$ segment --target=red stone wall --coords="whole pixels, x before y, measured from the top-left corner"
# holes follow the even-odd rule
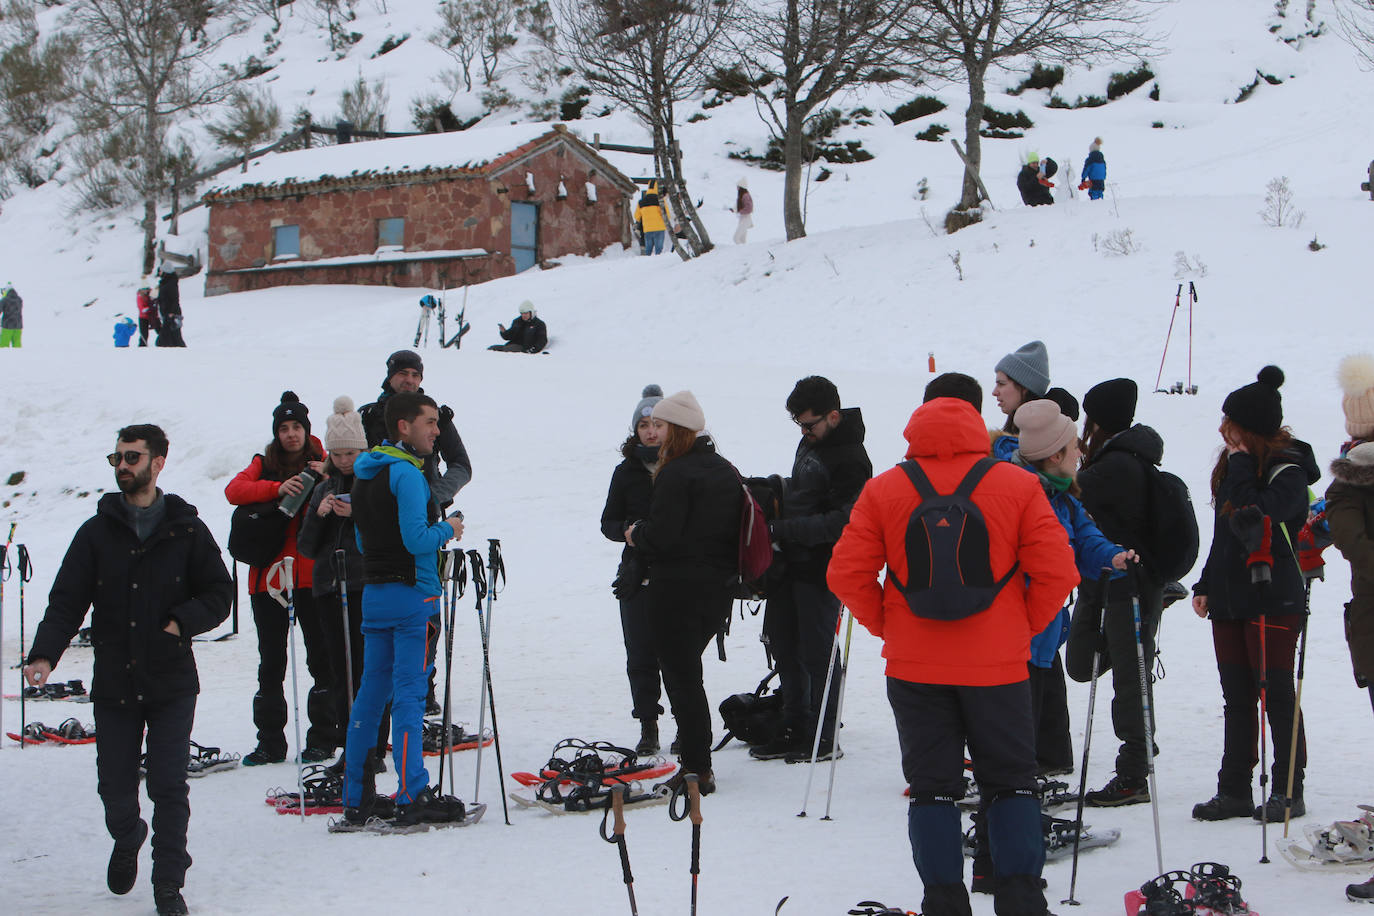
[[[282,199],[217,202],[210,204],[207,295],[290,284],[347,283],[438,288],[462,285],[465,265],[469,283],[513,274],[514,264],[510,256],[510,201],[539,203],[539,257],[541,261],[569,254],[595,255],[611,244],[629,244],[624,197],[603,173],[589,179],[597,185],[597,201],[589,204],[585,188],[590,167],[561,143],[490,177],[356,190],[339,190]],[[493,255],[473,262],[430,261],[310,268],[304,263],[313,259],[371,254],[377,248],[377,219],[405,217],[404,248],[409,251],[482,248]],[[300,226],[300,269],[234,272],[273,263],[273,227],[292,224]],[[525,172],[533,173],[536,192],[528,193]],[[566,200],[556,198],[560,177],[567,190]]]

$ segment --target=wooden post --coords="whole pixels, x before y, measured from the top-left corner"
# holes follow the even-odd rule
[[[981,179],[980,175],[973,169],[966,156],[957,139],[951,138],[951,142],[959,157],[963,163],[966,171],[972,176],[981,194],[983,199],[987,201],[990,206],[993,206],[992,202],[985,186]]]
[[[304,148],[310,149],[312,145],[312,115],[307,111],[304,125],[302,128],[304,139]]]
[[[174,172],[172,186],[172,209],[170,219],[170,232],[174,235],[178,235],[178,216],[180,209],[179,190],[180,192],[179,176]]]
[[[378,122],[378,132],[377,139],[385,139],[385,116],[380,114]]]
[[[1374,200],[1374,161],[1371,161],[1368,170],[1368,177],[1369,179],[1365,187],[1369,191],[1371,200]]]

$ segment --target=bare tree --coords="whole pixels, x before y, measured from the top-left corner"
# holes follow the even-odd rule
[[[809,155],[806,128],[834,97],[861,84],[878,70],[915,69],[916,59],[911,46],[896,40],[903,34],[916,0],[764,0],[741,14],[738,44],[739,64],[748,74],[761,115],[782,145],[784,160],[784,222],[788,240],[806,236],[801,199],[803,167]]]
[[[1356,51],[1360,58],[1362,67],[1366,69],[1374,69],[1374,0],[1338,0],[1335,9],[1340,32]]]
[[[916,0],[905,39],[921,51],[931,71],[967,82],[970,102],[965,114],[965,140],[968,163],[958,210],[976,209],[981,199],[975,178],[981,167],[980,131],[984,113],[988,70],[996,64],[1017,57],[1067,64],[1091,60],[1136,59],[1154,46],[1144,29],[1151,14],[1149,0]]]
[[[167,149],[167,131],[173,117],[222,99],[234,78],[229,72],[213,69],[207,59],[221,41],[232,33],[227,18],[213,22],[204,0],[78,0],[69,13],[68,24],[85,49],[85,66],[77,90],[87,120],[103,123],[134,138],[133,186],[144,207],[143,273],[150,273],[154,266],[158,197],[168,187],[177,157]]]
[[[443,0],[439,3],[440,25],[428,39],[453,59],[467,91],[472,91],[471,67],[475,59],[481,64],[485,84],[489,86],[501,75],[500,65],[503,54],[517,43],[514,30],[518,15],[525,8],[520,0]]]
[[[701,91],[724,46],[722,39],[734,16],[736,0],[557,0],[558,28],[555,39],[560,53],[574,66],[591,88],[625,106],[650,129],[656,171],[673,213],[680,219],[693,255],[700,255],[713,247],[687,191],[675,129],[674,105]]]
[[[255,147],[276,133],[281,125],[281,112],[266,87],[255,90],[237,86],[228,96],[229,109],[219,122],[206,125],[207,131],[221,146],[232,149],[246,156]]]

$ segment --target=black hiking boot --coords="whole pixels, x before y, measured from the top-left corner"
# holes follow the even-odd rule
[[[435,787],[431,785],[420,791],[410,804],[398,806],[394,822],[396,826],[411,826],[423,823],[446,823],[460,821],[464,818],[466,810],[463,802],[456,797],[438,795]]]
[[[259,746],[243,757],[241,762],[243,766],[256,766],[285,762],[286,755],[284,750],[277,752]]]
[[[666,789],[670,795],[686,794],[686,776],[688,772],[680,767],[673,775],[666,780],[654,786],[655,790]],[[699,793],[703,796],[711,794],[716,790],[716,785],[712,771],[708,770],[698,775],[698,785]]]
[[[1116,775],[1102,789],[1085,793],[1085,805],[1095,807],[1110,807],[1149,803],[1150,797],[1147,779]]]
[[[189,912],[187,905],[180,892],[180,888],[170,883],[159,883],[154,885],[154,900],[158,916],[188,916]]]
[[[1265,818],[1270,823],[1283,823],[1288,812],[1293,818],[1305,816],[1306,810],[1304,800],[1300,795],[1291,799],[1291,812],[1287,811],[1289,800],[1285,795],[1272,794],[1264,807],[1268,810]],[[1255,806],[1251,817],[1257,822],[1262,820],[1261,807]]]
[[[835,746],[832,740],[828,738],[822,738],[816,750],[816,761],[819,762],[842,759],[844,755],[843,749]],[[809,741],[802,750],[793,752],[786,755],[785,759],[788,764],[807,763],[811,761],[813,746]]]
[[[1347,885],[1346,890],[1346,895],[1348,900],[1352,902],[1374,903],[1374,877],[1372,877],[1363,883]]]
[[[642,719],[641,724],[641,735],[635,747],[635,752],[638,756],[645,757],[656,755],[661,748],[658,727],[656,719]]]
[[[783,729],[776,737],[769,741],[751,747],[749,753],[751,757],[757,760],[785,759],[790,755],[805,752],[809,760],[810,743],[804,734],[792,728],[788,727]]]
[[[130,892],[136,882],[138,870],[138,854],[148,835],[149,828],[147,822],[140,818],[135,835],[136,839],[129,843],[115,845],[110,855],[107,867],[107,885],[110,891],[117,895],[124,895]]]
[[[1210,821],[1216,821],[1252,815],[1256,809],[1251,798],[1236,797],[1224,795],[1218,792],[1214,797],[1206,802],[1195,805],[1192,811],[1192,817],[1197,820]]]

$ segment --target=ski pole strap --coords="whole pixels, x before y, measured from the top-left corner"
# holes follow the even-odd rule
[[[454,600],[464,595],[468,579],[467,567],[464,563],[463,552],[460,548],[452,548],[449,552],[454,573],[453,580]]]
[[[18,569],[21,582],[26,582],[32,579],[33,570],[28,549],[24,544],[17,545]]]
[[[289,606],[291,600],[290,593],[293,587],[293,570],[294,558],[288,556],[282,558],[267,569],[263,578],[264,584],[272,598],[284,608]]]
[[[489,538],[488,563],[491,573],[490,586],[494,596],[498,591],[498,581],[500,587],[504,587],[506,580],[505,568],[499,539]]]
[[[472,579],[476,602],[476,607],[480,610],[487,593],[487,579],[481,555],[476,549],[471,549],[467,553],[471,567]]]

